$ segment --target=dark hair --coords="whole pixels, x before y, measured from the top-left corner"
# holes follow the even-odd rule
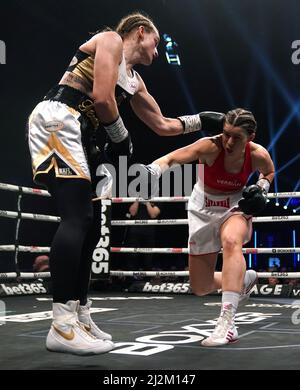
[[[257,127],[257,123],[252,112],[246,110],[241,108],[237,108],[235,109],[227,112],[226,116],[225,118],[227,123],[236,127],[240,127],[248,132],[249,136],[250,135],[256,132]]]
[[[105,31],[114,31],[116,32],[123,38],[136,28],[140,27],[138,26],[143,26],[148,33],[156,30],[156,25],[155,27],[154,23],[151,18],[147,15],[140,12],[135,12],[133,13],[123,17],[115,28],[116,29],[112,29],[109,27],[107,27],[101,30],[96,31],[94,34]]]

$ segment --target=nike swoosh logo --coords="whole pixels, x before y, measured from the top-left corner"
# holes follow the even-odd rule
[[[68,333],[62,331],[53,325],[54,330],[61,336],[67,340],[69,340],[69,341],[74,339],[75,335],[73,329]]]

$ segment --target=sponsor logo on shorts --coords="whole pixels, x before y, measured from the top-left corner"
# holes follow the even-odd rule
[[[46,123],[45,123],[44,127],[47,131],[51,132],[55,132],[63,129],[64,128],[64,124],[62,122],[58,121],[51,121]]]
[[[215,207],[230,208],[230,199],[229,197],[223,200],[215,200],[209,199],[206,195],[205,197],[205,207]]]
[[[59,175],[68,176],[73,176],[74,174],[70,168],[68,167],[64,167],[66,168],[58,168],[58,171]]]

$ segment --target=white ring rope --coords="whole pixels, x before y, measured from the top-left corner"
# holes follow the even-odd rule
[[[188,225],[188,219],[171,219],[157,220],[153,219],[151,220],[112,220],[111,223],[112,226],[145,225],[143,226],[156,225]],[[39,221],[56,222],[60,222],[60,217],[40,214],[26,213],[21,213],[10,211],[4,210],[0,210],[0,217],[16,219],[21,218],[19,219],[35,220]],[[281,222],[296,221],[300,221],[300,216],[290,215],[292,216],[275,216],[253,217],[251,221],[255,223],[270,222]]]
[[[17,247],[19,248],[19,252],[41,253],[49,253],[50,251],[50,247],[29,246],[24,246],[20,245]],[[1,251],[10,252],[15,251],[16,247],[16,245],[0,245],[0,253]]]
[[[145,226],[150,225],[188,225],[188,219],[173,219],[157,220],[151,219],[153,220],[112,220],[111,223],[112,226],[145,225]],[[296,221],[300,221],[300,216],[296,216],[292,215],[293,216],[275,216],[253,217],[252,220],[254,223],[269,222],[281,222]]]
[[[39,189],[20,186],[13,185],[4,183],[0,183],[0,190],[6,190],[16,192],[22,192],[27,194],[43,196],[47,196],[47,197],[51,196],[47,191]],[[189,196],[182,197],[178,196],[176,197],[154,197],[148,201],[159,202],[185,202],[189,200]],[[266,196],[271,199],[274,198],[296,198],[300,197],[300,192],[282,192],[278,193],[270,193]],[[141,202],[145,202],[145,200],[141,198],[131,197],[112,197],[112,203],[129,203],[137,201]]]
[[[48,191],[34,188],[30,188],[26,187],[13,185],[4,183],[0,183],[0,190],[5,190],[15,192],[20,192],[33,195],[45,196],[49,197],[51,196]]]
[[[141,248],[119,247],[111,247],[110,250],[111,253],[142,253],[165,254],[188,254],[188,248]],[[300,253],[300,247],[281,247],[279,248],[242,248],[243,254],[282,254],[287,253],[291,254],[296,253]],[[18,246],[19,252],[42,253],[50,253],[50,247],[26,246],[22,246]],[[0,251],[7,252],[11,252],[15,251],[16,247],[15,245],[0,245]],[[222,253],[222,249],[221,251],[218,253]]]
[[[54,222],[60,222],[60,217],[47,215],[40,214],[26,213],[20,213],[20,215],[16,212],[4,210],[0,210],[0,217],[2,217],[16,219],[20,218],[21,219],[25,219],[41,221]]]
[[[111,247],[110,250],[113,253],[144,253],[177,254],[188,254],[188,248],[140,248],[118,247]],[[300,253],[300,247],[291,248],[242,248],[243,254],[278,254],[289,253],[291,254],[296,253]],[[221,251],[218,253],[222,253],[222,249]],[[1,246],[0,249],[1,251]]]
[[[156,276],[167,277],[173,276],[177,277],[184,276],[184,277],[189,276],[189,271],[112,271],[111,269],[110,274],[112,276],[132,276],[151,277]],[[17,278],[22,279],[48,278],[50,278],[50,272],[31,273],[25,272],[21,272],[19,276],[16,272],[11,272],[7,273],[0,273],[0,279],[13,279]],[[257,272],[258,278],[266,278],[273,277],[280,278],[295,279],[300,278],[300,272]]]
[[[151,225],[188,225],[188,219],[167,219],[165,220],[112,220],[110,225],[115,226],[142,225],[144,226]],[[18,219],[17,223],[22,219],[34,220],[52,222],[60,222],[60,217],[38,214],[20,212],[20,204],[18,204],[18,212],[4,210],[0,210],[0,217]],[[111,252],[120,253],[164,253],[169,254],[188,253],[188,248],[135,248],[111,247]],[[186,271],[110,271],[110,275],[117,276],[188,276],[190,272]],[[51,196],[48,192],[44,190],[25,187],[2,183],[0,183],[0,190],[5,190],[19,193],[19,195],[26,194],[50,197]],[[15,251],[17,257],[17,252],[49,253],[50,247],[11,245],[0,245],[0,251]],[[243,253],[249,254],[300,253],[300,248],[243,248]],[[50,272],[31,273],[25,272],[10,272],[8,273],[0,273],[0,279],[21,278],[19,279],[50,278]],[[300,221],[300,216],[270,216],[266,217],[253,217],[252,222],[277,222]],[[283,278],[300,278],[300,272],[260,272],[257,277],[264,278],[272,277]],[[158,202],[188,202],[189,196],[183,197],[156,197],[151,199],[151,201]],[[300,197],[300,192],[284,192],[280,193],[269,193],[267,198],[295,198]],[[127,197],[122,198],[112,198],[112,203],[120,203],[145,202],[143,198]],[[16,244],[18,244],[18,226],[17,224],[16,236]],[[21,199],[17,201],[20,203]]]
[[[152,276],[150,277],[157,276],[179,276],[177,277],[184,276],[189,276],[189,271],[110,271],[110,274],[114,276]],[[259,278],[267,278],[271,277],[282,278],[300,278],[300,272],[258,272],[257,274]]]

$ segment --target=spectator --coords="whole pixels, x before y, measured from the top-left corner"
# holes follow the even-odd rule
[[[36,257],[33,263],[33,272],[37,273],[40,272],[48,272],[50,271],[49,262],[49,256],[47,255],[40,255]]]

